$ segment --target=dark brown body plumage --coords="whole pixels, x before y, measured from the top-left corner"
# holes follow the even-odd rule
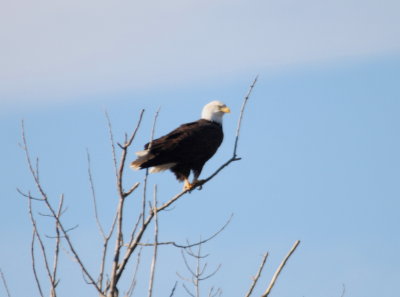
[[[140,169],[172,163],[177,163],[169,169],[175,174],[178,180],[182,181],[188,178],[192,170],[195,180],[200,174],[204,165],[215,153],[222,142],[223,138],[223,132],[221,124],[203,119],[182,125],[168,134],[152,141],[149,153],[153,156],[139,165]],[[145,150],[149,149],[149,143],[145,145]]]

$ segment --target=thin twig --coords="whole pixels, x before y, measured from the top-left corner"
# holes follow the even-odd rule
[[[346,288],[345,284],[342,284],[342,292],[341,297],[344,297],[346,292]]]
[[[159,107],[155,114],[153,122],[153,124],[151,132],[150,140],[149,145],[147,149],[150,150],[152,145],[152,141],[154,140],[155,129],[158,116],[160,111],[160,107]]]
[[[177,285],[178,282],[176,281],[171,291],[171,295],[170,293],[169,297],[173,297],[174,294],[176,289]]]
[[[7,282],[3,273],[1,269],[0,268],[0,273],[4,287],[6,291],[7,295],[7,297],[11,297],[10,291],[9,291],[8,287]]]
[[[257,75],[254,80],[249,89],[248,92],[244,98],[243,104],[242,105],[237,128],[235,140],[233,155],[233,158],[237,157],[236,156],[237,149],[240,132],[241,125],[242,119],[244,112],[245,107],[247,102],[254,87],[258,79],[258,75]]]
[[[133,133],[132,133],[130,138],[124,145],[125,148],[128,148],[132,143],[137,133],[143,118],[143,115],[145,110],[143,109],[142,109],[139,115],[139,118],[136,126]]]
[[[265,264],[268,257],[268,253],[266,253],[263,257],[259,268],[257,274],[253,277],[253,281],[251,286],[250,286],[249,290],[245,296],[246,297],[250,297],[261,275],[261,273],[263,269]]]
[[[54,285],[52,274],[51,272],[47,254],[46,249],[41,236],[38,231],[38,229],[35,218],[34,217],[32,207],[32,200],[28,198],[28,209],[31,221],[32,226],[33,226],[35,232],[34,232],[39,243],[39,245],[42,255],[45,266],[45,270],[47,273],[49,280],[50,284]]]
[[[126,295],[127,297],[131,297],[133,293],[136,286],[136,282],[137,274],[139,268],[141,256],[142,248],[140,248],[137,256],[137,260],[133,275],[131,284],[129,289]]]
[[[90,187],[91,189],[93,206],[95,218],[98,230],[103,239],[103,248],[102,257],[100,263],[100,270],[98,280],[98,285],[101,290],[102,290],[105,265],[106,255],[108,247],[109,240],[113,231],[116,222],[116,218],[115,218],[111,227],[111,229],[108,236],[106,235],[99,218],[97,206],[97,201],[95,191],[94,184],[91,171],[91,163],[89,151],[87,150],[88,172]],[[110,131],[111,135],[113,134]]]
[[[143,183],[143,187],[142,204],[142,208],[141,212],[142,218],[142,228],[145,224],[145,219],[146,207],[146,203],[147,197],[146,199],[147,191],[147,184],[149,173],[149,171],[147,167],[145,170],[145,174]]]
[[[158,242],[157,245],[171,245],[176,247],[179,248],[185,249],[200,245],[205,243],[211,240],[221,233],[229,224],[231,221],[233,217],[233,214],[231,214],[231,215],[224,225],[217,231],[214,234],[207,238],[203,240],[190,244],[185,244],[187,245],[177,243],[173,241],[162,242]],[[154,246],[154,243],[138,243],[138,245],[145,246]]]
[[[155,270],[157,257],[158,246],[157,241],[158,243],[158,218],[156,208],[157,210],[157,185],[154,185],[154,195],[153,204],[155,216],[155,220],[154,241],[155,242],[154,249],[153,257],[151,265],[150,279],[149,284],[149,290],[148,297],[152,297],[152,295],[154,283]]]
[[[52,296],[56,297],[56,286],[58,285],[57,274],[58,267],[59,263],[59,253],[61,241],[61,236],[60,231],[59,224],[56,219],[55,223],[56,239],[54,253],[53,271],[52,280]],[[57,216],[59,219],[63,212],[62,209],[63,209],[64,195],[61,195],[59,203],[59,205],[57,213]]]
[[[273,276],[269,285],[265,292],[263,293],[262,297],[267,297],[275,284],[276,281],[279,275],[289,258],[296,249],[300,242],[298,239],[294,244],[289,252],[281,263]]]
[[[38,290],[41,297],[44,297],[40,282],[36,269],[35,251],[35,247],[36,231],[34,227],[32,232],[31,249],[31,253],[32,267],[36,285],[37,285]]]
[[[144,183],[142,201],[142,212],[143,216],[142,217],[142,225],[144,225],[145,221],[146,205],[147,185],[149,173],[149,169],[147,167],[145,171]],[[151,148],[154,137],[157,119],[159,114],[160,109],[159,107],[154,116],[153,123],[150,136],[149,144],[147,150],[150,150]]]
[[[108,113],[105,109],[105,114],[107,121],[109,132],[109,136],[112,149],[112,153],[113,161],[115,172],[116,179],[118,180],[118,169],[116,156],[116,152],[114,143],[114,137],[113,135],[111,121]]]
[[[183,282],[182,285],[185,290],[190,296],[195,297],[195,295],[189,291],[189,290]]]
[[[123,217],[124,203],[125,199],[122,195],[119,200],[119,202],[117,210],[117,230],[116,239],[113,257],[113,262],[111,276],[110,291],[110,295],[113,296],[115,295],[116,287],[118,281],[117,276],[117,272],[119,265],[120,252],[121,250],[123,239],[123,225],[122,227],[123,221]]]
[[[89,152],[87,149],[87,154],[88,170],[88,174],[91,191],[92,197],[93,206],[96,223],[99,231],[103,238],[103,240],[106,236],[103,228],[100,222],[100,220],[98,214],[97,204],[95,191],[94,184],[91,171],[91,161]]]

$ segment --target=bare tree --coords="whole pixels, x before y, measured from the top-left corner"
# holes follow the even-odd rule
[[[200,181],[190,190],[184,190],[180,192],[161,203],[158,202],[156,185],[154,189],[152,203],[146,196],[148,180],[148,174],[147,170],[143,183],[143,191],[141,209],[136,219],[136,223],[128,229],[124,219],[128,210],[126,206],[127,198],[138,190],[140,183],[136,182],[126,187],[124,179],[128,152],[134,141],[143,119],[144,109],[140,112],[133,132],[125,135],[123,143],[115,142],[110,118],[106,112],[114,168],[118,201],[111,224],[106,228],[103,224],[99,215],[95,188],[91,166],[90,155],[87,151],[88,175],[95,221],[100,235],[102,239],[101,254],[99,261],[99,269],[95,273],[89,270],[85,260],[77,249],[70,232],[77,226],[68,227],[63,220],[64,209],[64,195],[60,196],[57,203],[52,200],[46,192],[40,178],[39,165],[39,159],[33,160],[30,153],[24,125],[22,121],[22,147],[24,151],[28,167],[36,188],[36,193],[17,191],[23,196],[27,198],[29,214],[32,227],[31,256],[33,272],[39,295],[43,297],[47,295],[53,297],[57,297],[57,288],[60,277],[58,273],[61,244],[77,264],[86,283],[93,287],[100,297],[117,297],[121,295],[120,283],[122,276],[128,273],[127,266],[136,253],[136,263],[130,286],[124,290],[124,296],[129,297],[133,295],[137,282],[136,276],[141,259],[142,248],[153,247],[153,254],[150,266],[150,274],[148,286],[148,297],[153,296],[158,254],[158,248],[163,245],[171,245],[182,250],[182,254],[187,267],[191,274],[195,292],[188,293],[192,296],[200,297],[200,281],[212,277],[218,270],[220,266],[213,272],[205,275],[207,264],[202,265],[201,261],[204,257],[201,252],[202,244],[212,239],[223,231],[230,221],[231,217],[221,229],[211,236],[194,243],[181,244],[173,241],[159,242],[159,213],[164,212],[179,201],[182,197],[197,188],[201,190],[203,186],[233,162],[241,160],[237,155],[241,126],[245,108],[252,91],[257,81],[256,77],[244,98],[238,121],[232,156],[208,177]],[[37,215],[50,218],[54,225],[54,235],[45,235],[37,222]],[[298,241],[277,271],[267,290],[262,296],[268,295],[287,260],[298,245]],[[266,255],[259,270],[246,297],[251,295],[260,275],[266,260]],[[150,231],[150,225],[154,226],[153,242],[142,242]],[[186,259],[187,255],[197,260],[196,270],[192,270]],[[222,290],[211,288],[208,293],[209,297],[221,296]],[[42,273],[38,273],[38,260],[43,264],[46,274],[44,279]],[[157,116],[159,111],[155,115],[150,140],[150,144],[153,139]],[[42,238],[45,237],[54,241],[52,250]],[[47,213],[38,213],[35,209],[35,205],[43,207]],[[171,291],[170,296],[174,295],[177,286],[176,282]],[[119,161],[117,157],[117,145],[120,150]],[[109,247],[113,242],[114,248]],[[48,286],[48,295],[45,286]],[[192,250],[197,246],[197,251]]]

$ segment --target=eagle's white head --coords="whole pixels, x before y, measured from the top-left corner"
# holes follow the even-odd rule
[[[222,124],[222,119],[224,114],[226,113],[230,113],[230,109],[223,103],[219,101],[213,101],[205,105],[202,111],[201,118],[207,120],[215,122]]]

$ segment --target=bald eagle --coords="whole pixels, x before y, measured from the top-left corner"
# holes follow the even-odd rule
[[[204,165],[215,153],[222,142],[223,138],[222,121],[223,115],[231,110],[223,103],[219,101],[213,101],[204,106],[200,119],[194,122],[184,124],[166,135],[154,140],[150,143],[145,144],[143,151],[135,152],[138,158],[131,163],[131,168],[138,170],[139,169],[150,168],[150,173],[160,172],[168,169],[171,170],[179,181],[184,181],[184,190],[191,190],[198,182],[198,178],[202,170]],[[192,183],[189,182],[190,171],[194,174]]]

